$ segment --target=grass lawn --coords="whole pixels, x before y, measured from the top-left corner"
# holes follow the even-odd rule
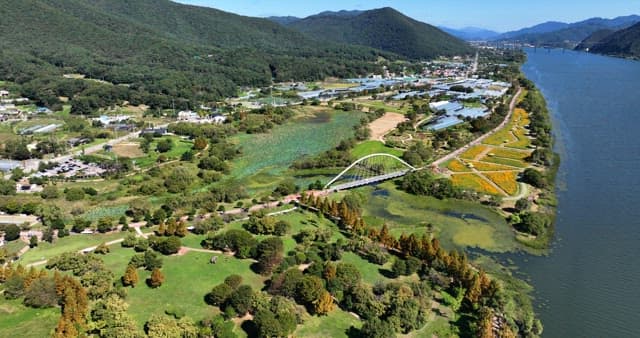
[[[503,252],[516,250],[519,246],[509,226],[501,215],[492,209],[473,202],[454,200],[439,200],[431,197],[411,195],[396,189],[392,183],[388,182],[378,186],[387,194],[374,193],[371,187],[358,189],[369,196],[364,208],[364,215],[367,222],[372,225],[377,226],[387,223],[393,235],[416,233],[420,235],[430,232],[439,239],[443,246],[448,249],[471,247],[476,247],[495,252]]]
[[[122,233],[115,233],[111,234],[74,235],[58,239],[53,243],[42,242],[35,248],[33,248],[28,251],[19,259],[18,263],[25,265],[42,260],[49,259],[65,252],[74,252],[89,247],[98,245],[103,242],[111,241],[119,238],[123,238],[126,235]]]
[[[0,337],[30,337],[37,338],[50,336],[51,332],[55,327],[60,316],[60,308],[36,309],[23,306],[20,300],[5,300],[4,297],[0,297]]]
[[[486,162],[504,165],[514,167],[521,168],[523,169],[528,167],[529,165],[525,162],[521,160],[511,159],[499,157],[497,157],[486,156],[481,159],[481,161]]]
[[[378,153],[385,153],[401,157],[404,151],[389,147],[379,141],[373,141],[367,141],[359,143],[355,148],[351,150],[351,155],[355,158],[360,158],[367,155]]]
[[[525,159],[530,156],[531,152],[532,151],[522,151],[511,149],[501,147],[497,147],[493,149],[492,149],[489,154],[493,154],[493,156],[498,157],[513,159],[521,160]]]
[[[298,329],[292,334],[296,337],[310,337],[321,338],[330,337],[334,338],[343,337],[348,337],[347,330],[352,327],[361,328],[362,322],[352,315],[338,308],[337,308],[327,315],[322,317],[314,316],[306,319],[303,324],[298,326]]]
[[[464,189],[471,189],[483,193],[495,195],[500,195],[501,193],[493,186],[481,177],[475,174],[471,173],[464,173],[462,174],[453,174],[451,179],[454,185],[460,187]]]
[[[390,270],[392,263],[392,259],[383,266],[371,263],[352,252],[344,252],[342,256],[341,262],[350,263],[356,266],[360,272],[362,276],[362,280],[368,284],[373,285],[377,282],[382,281],[386,282],[391,281],[381,273],[380,270]]]
[[[204,301],[204,297],[214,286],[223,282],[226,277],[232,274],[240,274],[243,278],[243,284],[251,285],[256,291],[264,286],[264,278],[250,270],[251,261],[221,255],[216,264],[209,263],[212,254],[195,252],[190,252],[183,256],[163,256],[163,266],[162,271],[165,276],[165,281],[162,286],[156,289],[152,289],[146,286],[144,281],[151,273],[138,269],[140,280],[138,285],[134,288],[128,288],[127,301],[130,305],[129,311],[136,320],[141,328],[152,314],[161,314],[168,309],[177,309],[184,310],[187,315],[197,321],[213,314],[218,309],[208,305]]]

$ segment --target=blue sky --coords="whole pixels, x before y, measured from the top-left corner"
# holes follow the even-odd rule
[[[473,26],[502,31],[507,31],[534,25],[546,21],[576,22],[591,17],[602,17],[609,18],[623,15],[640,14],[640,0],[507,0],[398,0],[394,1],[382,0],[324,0],[320,1],[290,0],[173,0],[178,2],[217,8],[226,11],[249,16],[284,16],[289,15],[303,17],[327,10],[355,9],[362,10],[384,7],[392,7],[418,20],[436,25],[442,25],[454,28]]]

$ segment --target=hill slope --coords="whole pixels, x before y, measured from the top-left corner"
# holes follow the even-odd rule
[[[305,18],[294,22],[289,26],[314,38],[329,41],[361,45],[395,53],[413,59],[430,59],[442,55],[453,55],[470,53],[471,49],[467,44],[435,27],[412,19],[391,8],[384,8],[362,12],[356,15],[337,15],[333,13],[323,13]]]
[[[547,45],[555,47],[573,47],[596,32],[602,30],[616,30],[628,27],[640,21],[640,16],[634,15],[629,15],[611,19],[593,18],[570,24],[554,22],[546,23],[529,28],[514,32],[508,32],[498,37],[499,40],[518,40],[522,42],[540,45]]]
[[[322,45],[298,32],[264,19],[245,17],[207,8],[177,4],[167,0],[92,0],[4,0],[0,4],[2,40],[0,38],[0,79],[14,81],[23,85],[24,92],[46,104],[56,103],[57,96],[68,96],[79,101],[95,84],[61,79],[63,73],[81,73],[90,77],[128,86],[101,87],[91,93],[90,106],[102,106],[125,100],[148,103],[154,106],[168,106],[173,98],[189,101],[214,100],[235,94],[238,85],[262,86],[270,84],[272,78],[309,80],[332,76],[352,76],[377,69],[376,60],[382,53],[371,49],[328,43]]]
[[[580,51],[589,49],[616,31],[608,29],[603,29],[595,32],[582,41],[576,46],[575,50],[580,50]]]
[[[640,23],[628,28],[612,33],[593,46],[590,50],[590,52],[615,56],[626,57],[640,58]]]

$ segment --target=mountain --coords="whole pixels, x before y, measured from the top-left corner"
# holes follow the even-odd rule
[[[265,18],[271,21],[285,26],[293,23],[301,19],[301,18],[293,16],[272,16]]]
[[[496,39],[500,40],[517,40],[521,42],[539,45],[547,45],[555,47],[573,47],[594,33],[603,29],[616,30],[628,27],[640,21],[640,16],[634,15],[617,17],[612,19],[596,18],[592,18],[582,21],[569,24],[556,22],[550,22],[513,32],[509,32],[501,35]]]
[[[440,26],[439,28],[449,34],[466,41],[477,41],[490,40],[500,35],[500,33],[493,31],[481,28],[473,27],[467,27],[459,29],[454,29]]]
[[[411,59],[431,59],[443,55],[456,55],[472,53],[471,47],[464,42],[452,36],[433,26],[414,20],[389,7],[356,13],[352,12],[326,13],[321,13],[294,22],[288,26],[318,40],[329,41],[366,46],[398,54]]]
[[[551,21],[543,23],[530,27],[521,29],[516,31],[512,31],[504,33],[498,36],[498,39],[502,40],[509,39],[514,39],[518,37],[546,33],[551,32],[566,28],[570,25],[562,22]]]
[[[640,58],[640,22],[630,27],[613,33],[607,36],[590,48],[590,52],[614,56],[625,57]]]
[[[0,42],[0,79],[16,82],[22,86],[23,93],[46,105],[59,104],[58,96],[70,97],[74,106],[94,108],[128,100],[133,103],[146,103],[156,107],[168,107],[174,99],[179,102],[211,101],[236,94],[239,85],[268,86],[272,80],[310,80],[333,76],[344,77],[367,73],[379,69],[377,62],[380,56],[393,59],[393,55],[367,48],[334,43],[320,43],[294,30],[264,19],[245,17],[209,8],[178,4],[167,0],[3,0],[0,4],[2,38]],[[88,77],[126,86],[108,86],[86,81],[65,79],[61,76],[67,73],[81,73]]]
[[[594,45],[598,43],[616,31],[609,29],[602,29],[595,32],[585,39],[579,44],[575,48],[575,50],[586,50],[591,49]]]

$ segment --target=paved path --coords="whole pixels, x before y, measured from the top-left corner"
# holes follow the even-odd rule
[[[517,100],[522,93],[522,89],[520,87],[517,92],[512,99],[509,107],[509,111],[507,115],[503,121],[499,125],[489,132],[479,137],[465,146],[435,161],[431,165],[431,167],[438,167],[444,163],[457,157],[471,147],[481,143],[484,140],[497,132],[503,128],[509,121],[514,111]]]

